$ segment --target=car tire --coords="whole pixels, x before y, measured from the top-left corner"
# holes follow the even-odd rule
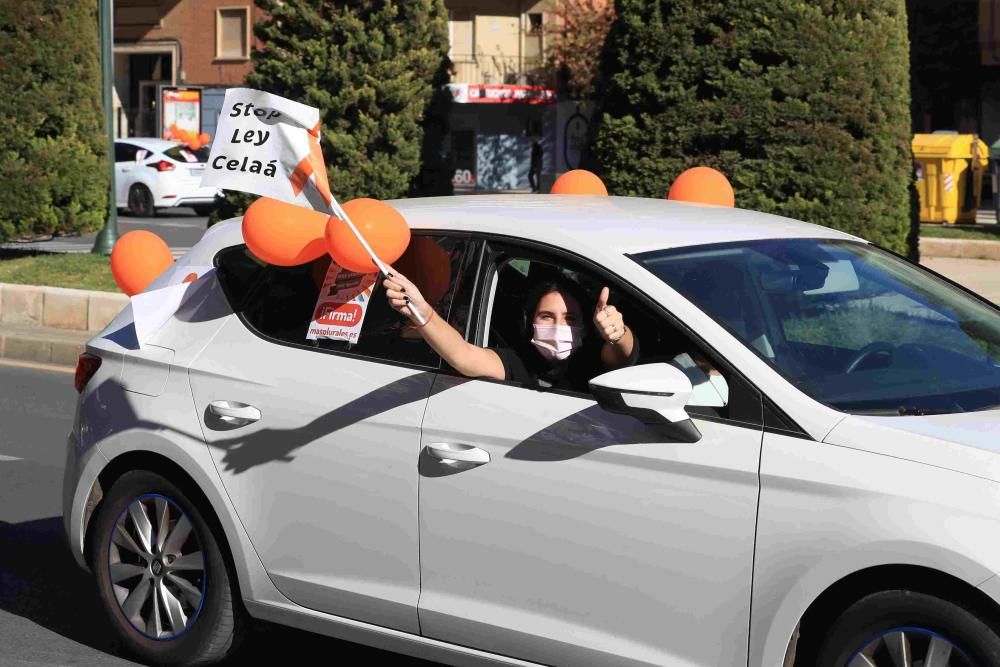
[[[129,188],[128,207],[132,214],[137,217],[153,217],[155,213],[154,199],[152,193],[145,185],[139,184],[134,184]]]
[[[896,665],[890,656],[890,644],[899,645],[903,636],[912,653],[912,660],[925,660],[932,642],[940,649],[946,642],[951,645],[951,661],[932,663],[954,666],[976,665],[1000,665],[1000,637],[995,629],[967,609],[954,603],[931,595],[905,590],[891,590],[868,595],[852,605],[833,622],[821,643],[814,664],[818,667],[854,667],[859,664]],[[870,661],[854,660],[863,650]]]
[[[113,484],[101,504],[89,535],[91,566],[97,581],[99,596],[116,636],[125,650],[148,664],[171,666],[210,664],[223,659],[237,648],[248,626],[249,617],[243,606],[233,574],[220,547],[219,539],[189,494],[159,474],[144,470],[128,471]],[[169,526],[165,532],[156,530],[161,525]],[[142,515],[149,521],[146,528]]]

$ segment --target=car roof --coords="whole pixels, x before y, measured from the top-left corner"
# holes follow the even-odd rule
[[[811,238],[863,240],[833,229],[774,215],[741,209],[689,204],[661,199],[626,197],[550,195],[470,195],[391,200],[387,202],[401,212],[411,229],[477,232],[528,239],[566,249],[589,257],[638,253],[652,250],[737,241],[790,238]],[[212,248],[196,248],[200,257],[209,263],[216,252],[223,247],[243,243],[240,218],[212,227],[201,242]]]
[[[748,210],[686,203],[653,198],[563,195],[473,195],[392,200],[388,202],[403,214],[411,228],[485,232],[532,239],[561,247],[582,249],[582,245],[598,250],[628,254],[660,249],[734,241],[786,238],[860,239],[829,228],[779,216]]]
[[[162,152],[181,144],[178,142],[155,138],[126,137],[128,138],[116,139],[116,143],[126,143],[130,144],[151,150]]]

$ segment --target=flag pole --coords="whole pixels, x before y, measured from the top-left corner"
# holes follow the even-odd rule
[[[365,251],[369,256],[380,272],[388,277],[389,273],[388,266],[380,260],[346,213],[331,193],[331,202],[330,206],[331,212],[346,223]],[[414,308],[409,308],[410,312],[414,320],[421,326],[426,324],[426,319]]]

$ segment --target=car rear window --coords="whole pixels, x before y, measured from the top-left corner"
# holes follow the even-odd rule
[[[211,150],[207,147],[203,147],[196,150],[191,149],[185,146],[175,146],[163,152],[168,157],[181,163],[207,163]]]
[[[371,296],[359,338],[353,342],[327,339],[307,340],[307,333],[316,313],[319,291],[330,264],[330,258],[327,254],[310,263],[291,267],[282,267],[265,264],[253,256],[244,244],[220,251],[215,260],[218,276],[231,307],[250,330],[276,342],[314,350],[336,351],[435,368],[439,367],[440,359],[419,334],[407,328],[408,322],[389,306],[379,279]],[[436,311],[441,317],[448,320],[460,331],[466,331],[470,313],[480,242],[463,238],[431,236],[425,238],[437,245],[446,253],[450,265],[442,268],[449,281],[447,289],[437,300]],[[428,291],[416,275],[413,280],[424,293]]]

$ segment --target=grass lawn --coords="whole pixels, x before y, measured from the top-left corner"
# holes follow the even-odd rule
[[[956,227],[952,225],[938,224],[921,224],[920,229],[921,236],[925,237],[984,240],[1000,241],[1000,224]]]
[[[0,253],[0,283],[27,284],[113,292],[120,292],[111,274],[109,257],[87,253],[43,254],[27,255],[20,253]]]

